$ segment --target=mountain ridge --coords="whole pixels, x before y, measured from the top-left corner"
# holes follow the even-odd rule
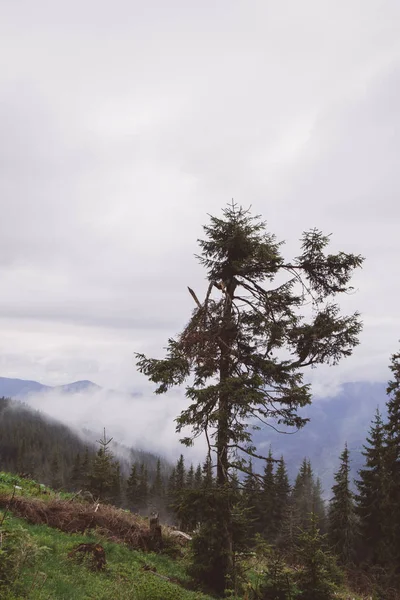
[[[253,438],[259,453],[266,455],[270,445],[275,457],[283,455],[287,464],[290,477],[293,481],[304,457],[310,458],[316,476],[320,477],[328,495],[333,482],[333,475],[339,464],[339,457],[346,441],[350,450],[352,463],[352,476],[356,478],[358,470],[363,466],[362,448],[377,407],[385,414],[386,390],[386,382],[345,382],[334,396],[315,397],[311,405],[299,411],[301,415],[311,419],[305,427],[292,435],[282,435],[267,427],[253,433]],[[101,391],[105,389],[88,380],[83,380],[60,386],[45,386],[35,381],[4,378],[0,377],[0,396],[7,396],[20,400],[29,400],[29,395],[42,392],[49,394],[60,391],[64,394],[69,394]],[[254,466],[261,470],[264,466],[262,461],[254,460]],[[120,396],[130,397],[137,395],[120,392],[115,392]]]
[[[49,386],[33,380],[26,380],[18,378],[14,378],[0,377],[0,396],[15,398],[23,397],[31,393],[38,393],[58,390],[68,392],[82,391],[91,388],[101,389],[101,387],[94,383],[88,380],[81,380],[57,386]]]

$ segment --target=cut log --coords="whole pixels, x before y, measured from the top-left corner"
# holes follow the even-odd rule
[[[170,532],[170,536],[173,537],[177,538],[181,543],[185,544],[191,541],[192,539],[192,537],[186,533],[183,532],[178,530],[175,530]]]

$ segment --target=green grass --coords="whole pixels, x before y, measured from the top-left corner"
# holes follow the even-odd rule
[[[29,479],[22,478],[18,476],[0,470],[0,494],[3,493],[12,494],[15,485],[22,489],[16,489],[16,494],[31,497],[39,497],[44,500],[56,497],[67,499],[71,498],[74,494],[63,492],[56,492],[44,485]]]
[[[162,580],[151,572],[141,570],[144,564],[155,567],[159,573],[178,580],[183,583],[187,580],[184,571],[184,565],[163,555],[149,554],[133,551],[122,545],[105,541],[95,535],[66,534],[42,525],[29,525],[19,519],[10,516],[7,520],[7,529],[12,530],[22,525],[38,546],[47,548],[37,559],[34,567],[23,567],[15,584],[15,589],[23,598],[26,594],[31,600],[82,600],[86,599],[101,600],[211,600],[209,596],[185,589],[180,585]],[[73,560],[68,558],[68,554],[77,544],[99,542],[105,548],[107,563],[105,572],[94,572],[84,564],[78,564]]]
[[[5,521],[5,529],[9,532],[18,532],[22,526],[25,536],[21,553],[36,554],[34,565],[30,566],[23,559],[13,586],[14,596],[10,594],[9,599],[29,598],[31,600],[203,600],[212,600],[210,596],[186,589],[189,583],[185,570],[184,558],[176,560],[166,555],[134,551],[121,544],[110,542],[93,532],[86,535],[64,533],[44,525],[32,525],[8,512]],[[56,493],[49,489],[42,487],[36,482],[18,477],[4,472],[0,472],[0,493],[5,493],[11,497],[15,485],[22,489],[15,489],[16,495],[28,497],[39,497],[44,501],[54,497],[69,498],[72,494]],[[100,543],[105,550],[107,565],[104,572],[94,572],[87,563],[80,564],[68,557],[68,553],[80,543]],[[156,572],[178,582],[176,583],[164,580],[148,570],[142,570],[145,565],[155,568]],[[8,599],[5,591],[0,590],[0,598]],[[5,551],[7,538],[5,535],[3,547]],[[0,548],[0,569],[2,557]],[[4,512],[0,511],[0,521]],[[36,548],[44,548],[39,553]]]
[[[184,558],[174,559],[165,554],[146,553],[129,549],[127,546],[109,541],[94,532],[87,534],[68,534],[44,525],[32,525],[8,512],[5,521],[5,530],[11,532],[17,532],[23,529],[22,555],[36,554],[35,563],[30,566],[22,557],[13,587],[13,595],[7,596],[4,590],[0,589],[0,600],[20,600],[28,598],[34,600],[213,600],[211,596],[187,589],[190,583],[186,570]],[[42,487],[36,482],[20,478],[8,473],[0,472],[0,494],[6,493],[10,498],[16,485],[20,487],[14,493],[27,497],[38,497],[45,502],[52,498],[71,498],[72,494],[57,493]],[[105,550],[107,565],[104,572],[94,572],[87,563],[80,564],[68,557],[69,552],[80,543],[100,543]],[[251,559],[248,565],[248,579],[255,585],[258,578],[257,573],[266,566],[257,560]],[[342,588],[337,595],[337,600],[361,600],[361,597]],[[7,546],[7,535],[0,544],[0,579],[2,571],[2,552]],[[166,576],[174,582],[163,580],[152,572],[142,569],[145,565],[155,569],[157,574]],[[0,510],[0,522],[3,514]]]

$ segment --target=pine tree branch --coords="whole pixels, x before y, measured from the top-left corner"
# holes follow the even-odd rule
[[[189,292],[193,298],[199,309],[203,308],[195,293],[188,285],[187,287]]]
[[[235,443],[236,444],[228,444],[228,448],[233,448],[237,449],[254,458],[261,460],[267,461],[267,462],[272,460],[273,461],[277,463],[279,462],[279,459],[275,459],[270,457],[263,456],[253,452],[248,449],[245,448],[240,445]]]

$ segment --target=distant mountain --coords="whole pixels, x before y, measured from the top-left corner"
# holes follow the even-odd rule
[[[8,397],[12,398],[25,396],[30,393],[39,393],[51,389],[51,387],[39,383],[35,381],[26,380],[18,379],[12,379],[8,378],[0,377],[0,397]]]
[[[328,497],[333,483],[333,474],[337,469],[339,462],[338,458],[346,442],[350,450],[352,463],[352,471],[354,478],[363,464],[363,459],[361,451],[377,407],[385,414],[386,392],[386,383],[377,383],[356,382],[344,384],[339,393],[333,397],[314,399],[312,404],[301,411],[301,415],[310,419],[303,429],[290,435],[278,433],[265,425],[262,430],[254,432],[254,438],[257,449],[265,454],[271,445],[274,456],[279,457],[282,453],[288,465],[289,475],[294,478],[303,458],[307,457],[310,459],[316,475],[320,477]]]
[[[85,441],[65,425],[39,413],[31,409],[24,404],[16,400],[0,399],[0,469],[12,472],[28,472],[34,477],[47,484],[51,484],[52,474],[52,461],[57,460],[61,482],[67,481],[70,475],[75,457],[79,451],[83,457],[86,444],[93,456],[95,449],[95,445]]]
[[[93,392],[95,391],[99,391],[103,388],[92,382],[87,380],[77,381],[70,384],[60,385],[62,386],[56,386],[52,389],[60,391],[64,393],[77,393],[89,391]]]
[[[72,482],[71,478],[73,465],[78,453],[83,457],[87,447],[91,458],[99,448],[97,441],[101,432],[95,432],[84,430],[78,433],[59,421],[29,407],[26,403],[13,399],[0,398],[0,469],[15,473],[22,472],[29,473],[34,478],[44,483],[57,487],[62,485],[67,489],[71,489]],[[151,483],[155,478],[158,456],[140,449],[127,447],[113,440],[110,446],[114,455],[119,460],[122,477],[128,477],[133,462],[145,464]],[[166,480],[171,472],[172,466],[167,459],[162,459],[162,474]],[[56,478],[58,482],[56,486],[54,482]]]
[[[6,397],[19,399],[23,399],[32,394],[54,391],[60,391],[64,393],[75,393],[87,391],[98,391],[102,389],[101,387],[92,382],[87,380],[79,381],[64,385],[56,386],[50,386],[44,385],[35,381],[0,377],[0,397]]]
[[[361,451],[377,406],[385,413],[386,393],[386,384],[380,383],[353,382],[344,384],[337,395],[324,398],[315,398],[310,406],[301,411],[302,416],[310,418],[310,422],[301,430],[290,435],[278,433],[268,426],[254,432],[254,440],[259,452],[266,455],[271,444],[274,456],[278,457],[283,454],[287,463],[290,476],[293,480],[304,456],[310,459],[316,475],[320,477],[327,497],[329,497],[334,473],[338,466],[338,458],[347,440],[351,455],[354,477],[363,463]],[[90,381],[84,380],[61,386],[46,386],[34,381],[0,378],[0,396],[10,397],[22,400],[28,400],[30,395],[42,392],[49,393],[57,391],[67,394],[102,391],[103,389]],[[122,399],[135,396],[138,394],[126,394],[105,389],[106,402],[111,403],[118,398]],[[91,418],[81,423],[84,427],[93,428]],[[254,460],[254,465],[262,470],[263,463]]]

